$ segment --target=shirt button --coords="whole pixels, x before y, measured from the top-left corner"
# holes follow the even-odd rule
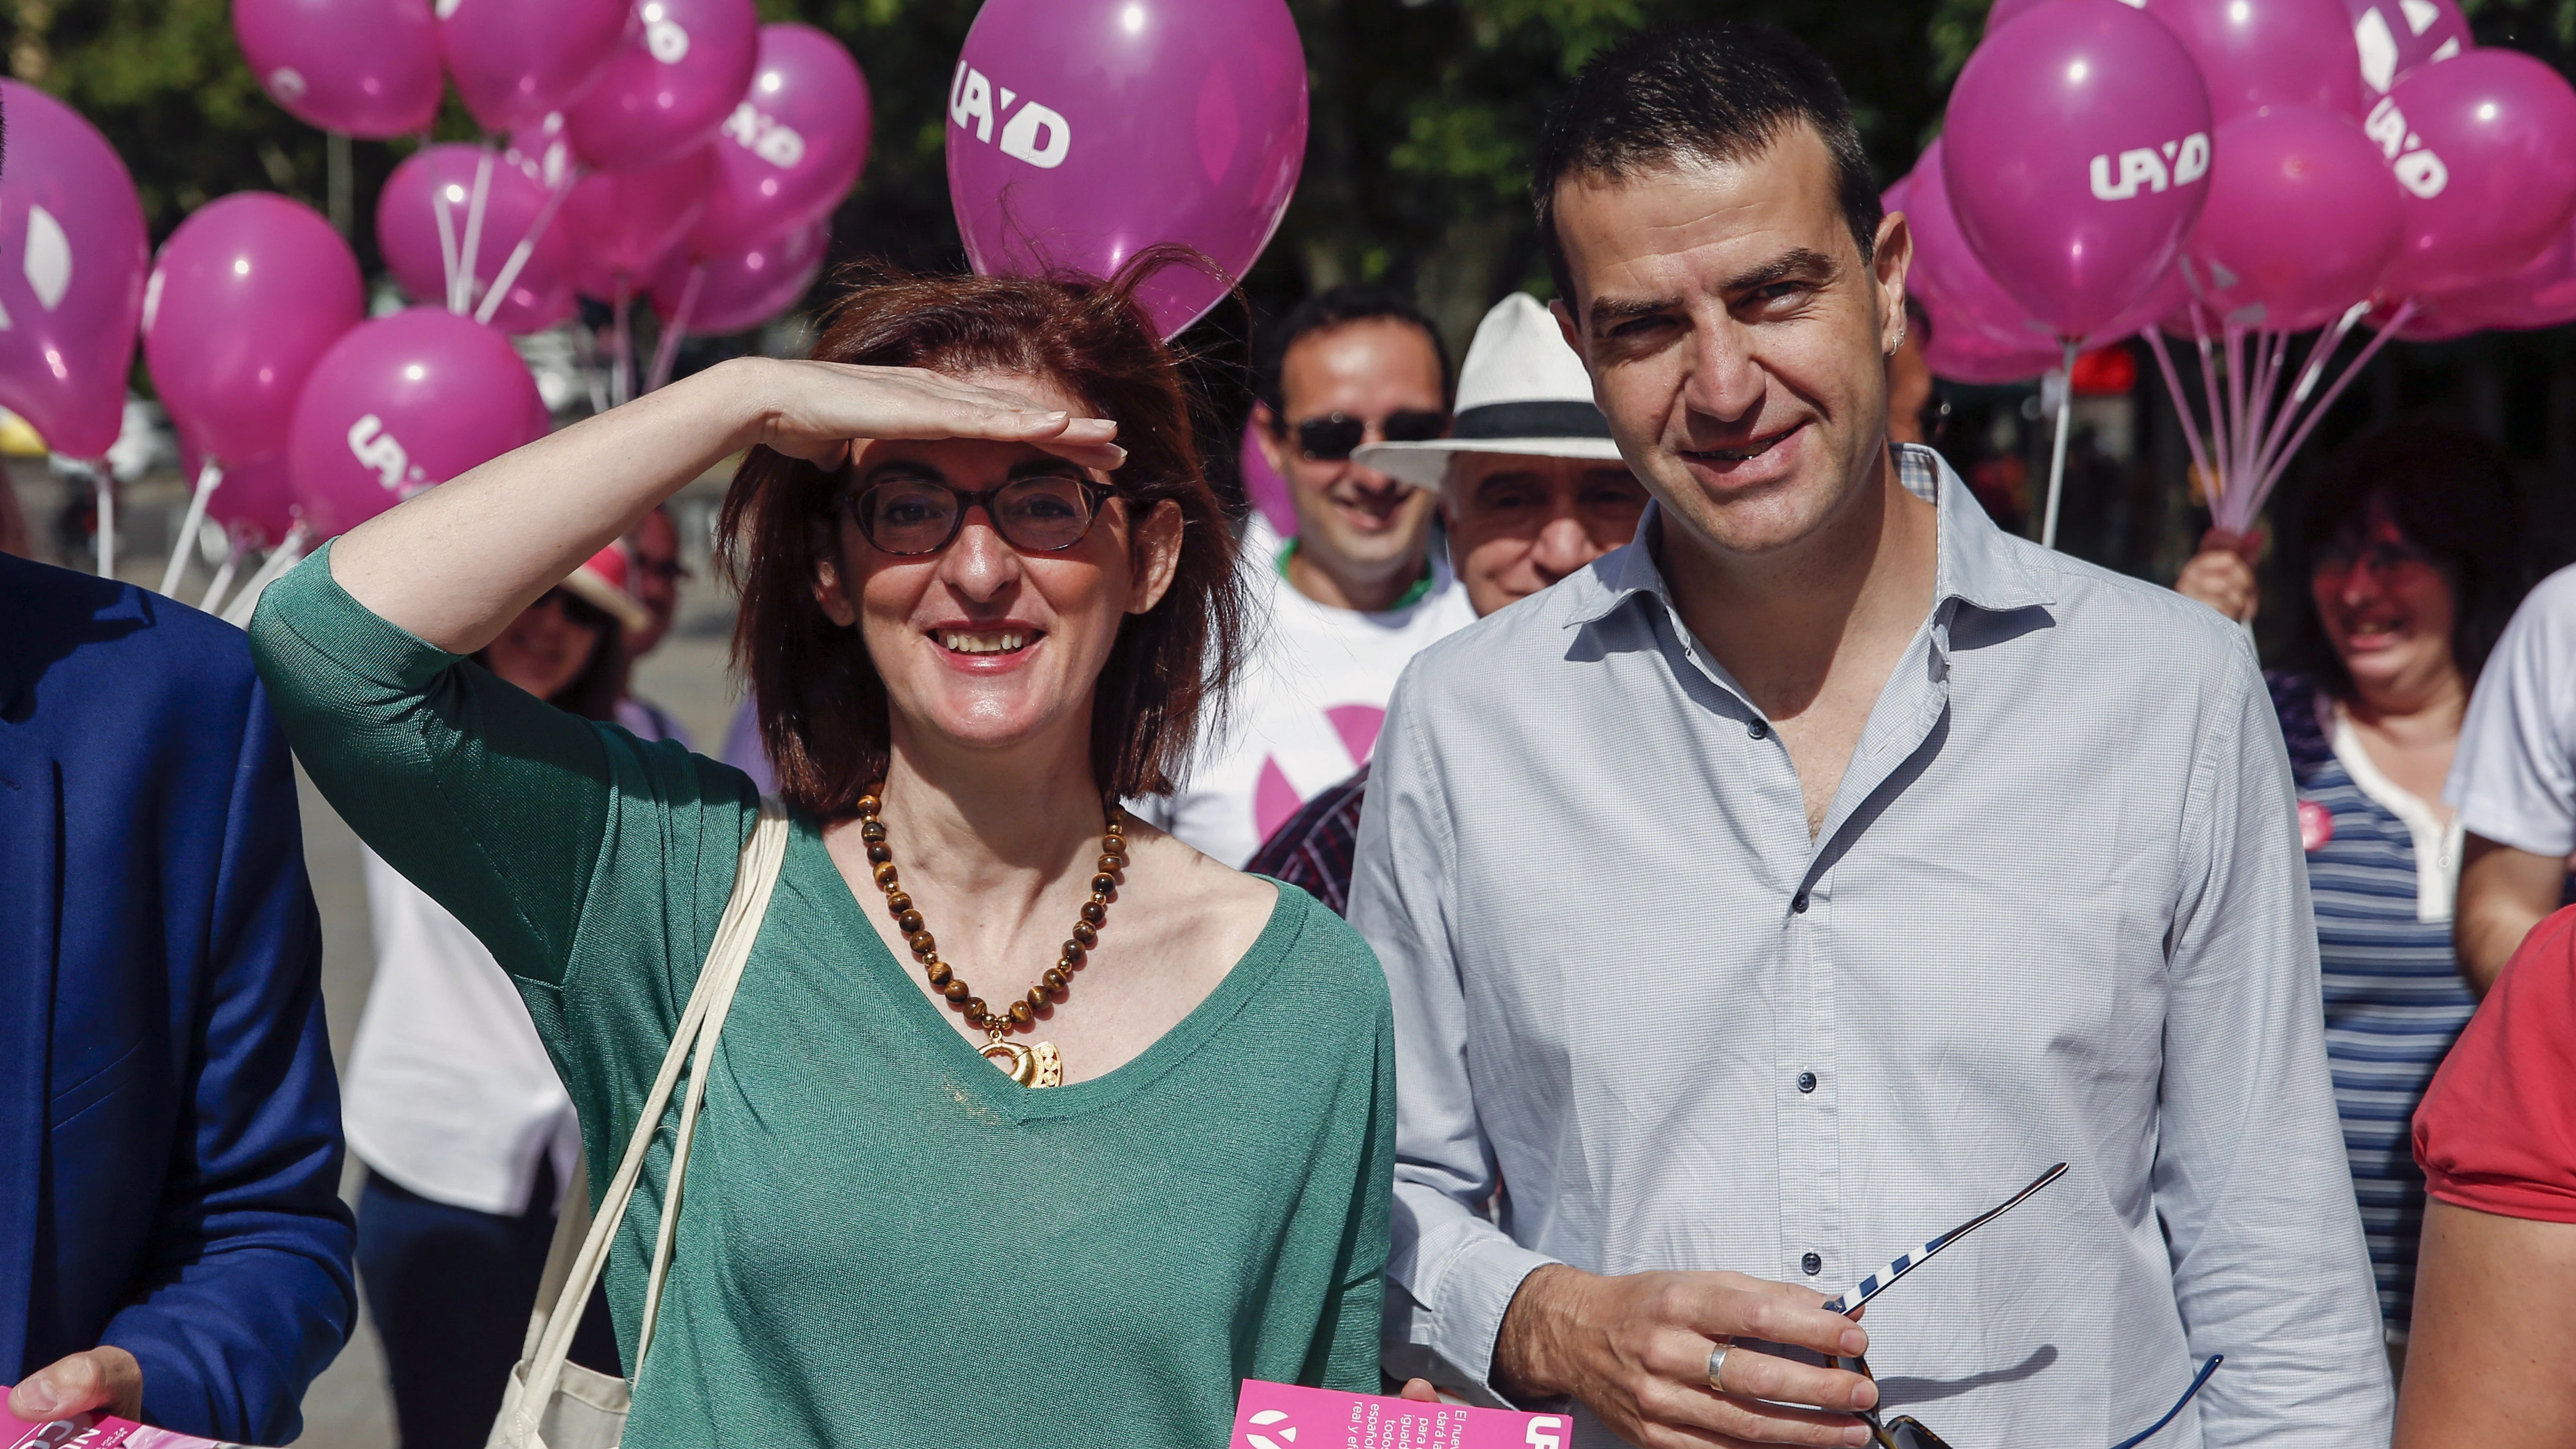
[[[1823,1265],[1823,1261],[1817,1253],[1811,1251],[1804,1254],[1801,1260],[1801,1267],[1807,1276],[1815,1276],[1821,1272]]]
[[[1748,723],[1747,727],[1750,738],[1756,741],[1761,741],[1767,738],[1770,731],[1766,722],[1760,719],[1754,719]]]
[[[1819,1083],[1816,1074],[1811,1071],[1802,1071],[1796,1079],[1796,1084],[1800,1093],[1812,1093]]]
[[[1809,894],[1803,890],[1794,895],[1791,905],[1794,913],[1804,914],[1809,908]]]

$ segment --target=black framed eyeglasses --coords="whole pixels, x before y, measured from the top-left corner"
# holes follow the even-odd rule
[[[1311,461],[1343,461],[1367,440],[1370,425],[1366,419],[1336,412],[1295,422],[1289,429],[1303,457]],[[1441,411],[1408,409],[1391,412],[1377,427],[1383,442],[1417,442],[1435,440],[1446,431],[1450,419]]]
[[[1828,1311],[1850,1315],[1902,1277],[1973,1230],[1997,1218],[2065,1174],[2068,1165],[2060,1162],[1997,1206],[1932,1239],[1920,1247],[1896,1258],[1879,1272],[1863,1278],[1853,1290],[1822,1305]],[[1884,1420],[1876,1410],[1857,1414],[1868,1426],[1879,1449],[1953,1449],[1947,1442],[1910,1414]],[[2152,1425],[2114,1445],[2111,1449],[2135,1449],[2168,1425],[2198,1393],[2223,1361],[2223,1355],[2213,1355],[2202,1365],[2178,1400]],[[1835,1355],[1834,1366],[1876,1381],[1864,1357]]]
[[[909,557],[939,552],[956,538],[970,510],[983,508],[1003,540],[1022,552],[1053,553],[1072,548],[1086,536],[1112,490],[1066,474],[1048,473],[1014,479],[996,488],[966,491],[926,478],[899,477],[883,480],[843,495],[842,508],[872,546],[886,553]]]

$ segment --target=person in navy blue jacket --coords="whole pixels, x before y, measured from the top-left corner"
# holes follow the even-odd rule
[[[98,1408],[215,1439],[282,1444],[299,1433],[301,1394],[343,1345],[355,1316],[350,1215],[336,1196],[343,1158],[338,1096],[320,995],[320,927],[304,867],[293,768],[239,630],[141,589],[0,555],[0,1373],[24,1377],[7,1400],[12,1414],[40,1420]]]

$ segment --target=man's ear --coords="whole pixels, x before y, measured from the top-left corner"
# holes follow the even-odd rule
[[[1580,326],[1572,311],[1562,299],[1549,302],[1549,310],[1559,326],[1563,339],[1579,358],[1589,362],[1588,353]]]
[[[1284,479],[1288,477],[1292,459],[1289,448],[1284,438],[1282,421],[1265,402],[1256,401],[1250,417],[1255,440],[1274,474]]]
[[[1126,612],[1139,615],[1148,612],[1165,596],[1175,576],[1184,535],[1184,519],[1178,502],[1168,499],[1157,501],[1133,531],[1131,549],[1133,570]]]
[[[1877,230],[1872,266],[1874,283],[1878,296],[1882,355],[1893,355],[1903,342],[1906,329],[1906,285],[1912,257],[1912,239],[1909,221],[1900,212],[1884,215]]]

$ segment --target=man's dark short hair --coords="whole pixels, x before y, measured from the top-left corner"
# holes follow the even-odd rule
[[[1548,118],[1538,148],[1532,184],[1538,235],[1558,293],[1570,308],[1578,305],[1554,211],[1559,182],[1577,174],[1623,180],[1675,162],[1725,163],[1745,161],[1761,153],[1788,127],[1803,122],[1820,137],[1834,166],[1839,205],[1865,265],[1871,261],[1883,208],[1844,92],[1829,66],[1803,43],[1768,25],[1724,22],[1639,33],[1588,62]]]
[[[1287,354],[1305,337],[1357,322],[1386,318],[1421,330],[1438,359],[1444,407],[1450,400],[1454,384],[1451,357],[1435,325],[1418,307],[1390,290],[1357,285],[1342,285],[1305,297],[1262,334],[1255,352],[1254,394],[1284,425],[1285,413],[1283,375]]]

